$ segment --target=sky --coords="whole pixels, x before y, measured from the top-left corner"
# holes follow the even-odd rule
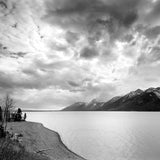
[[[0,0],[0,97],[3,98],[5,94],[9,93],[15,101],[17,106],[26,109],[60,109],[80,101],[88,102],[93,99],[100,101],[106,101],[115,96],[122,95],[133,90],[159,86],[160,78],[160,6],[160,0]]]

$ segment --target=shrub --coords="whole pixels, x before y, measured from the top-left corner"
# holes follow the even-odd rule
[[[37,155],[39,154],[27,152],[23,146],[16,142],[14,142],[9,139],[1,138],[0,141],[0,160],[48,160],[50,159],[42,155]]]

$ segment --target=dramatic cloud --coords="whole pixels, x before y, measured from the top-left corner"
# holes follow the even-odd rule
[[[42,18],[51,24],[56,25],[57,25],[70,31],[80,32],[84,34],[95,34],[95,40],[98,34],[100,38],[102,36],[104,36],[100,33],[104,30],[107,31],[111,36],[112,34],[111,38],[113,38],[117,37],[124,32],[123,28],[128,28],[137,20],[138,16],[137,10],[138,4],[142,1],[138,0],[133,1],[131,0],[121,0],[117,2],[118,1],[106,0],[107,1],[99,0],[94,0],[94,4],[91,0],[80,1],[82,0],[64,0],[66,1],[61,0],[60,2],[57,0],[49,0],[45,2],[47,11],[46,15]]]
[[[98,51],[96,49],[92,48],[84,47],[86,48],[83,48],[80,54],[80,57],[88,59],[93,58],[97,56],[98,56]]]
[[[59,25],[65,25],[63,24],[74,26],[81,25],[85,27],[89,26],[87,27],[93,28],[90,26],[95,25],[95,26],[98,24],[107,25],[111,24],[112,21],[111,17],[117,20],[120,24],[128,27],[129,26],[137,19],[137,11],[136,9],[140,1],[136,0],[135,1],[129,0],[112,1],[110,0],[105,1],[99,0],[95,0],[93,4],[91,0],[80,1],[82,0],[67,0],[59,2],[58,0],[51,0],[46,2],[48,13],[45,17],[52,22],[50,23],[59,23]]]
[[[101,101],[105,101],[113,96],[122,94],[138,88],[146,88],[159,85],[160,46],[160,0],[65,0],[25,0],[21,1],[15,0],[0,0],[0,97],[9,92],[16,100],[18,105],[24,108],[42,108],[59,109],[62,107],[67,106],[77,101],[89,101],[95,98]]]
[[[159,36],[160,32],[160,26],[155,26],[157,27],[148,28],[150,29],[145,30],[145,34],[147,38],[152,39],[157,38]]]

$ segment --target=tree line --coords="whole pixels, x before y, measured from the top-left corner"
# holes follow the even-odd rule
[[[5,137],[6,132],[7,128],[7,123],[11,121],[13,122],[14,121],[23,121],[21,120],[25,121],[26,117],[26,113],[25,112],[23,119],[22,116],[22,111],[19,107],[16,112],[15,110],[14,112],[12,111],[15,107],[15,102],[9,95],[8,93],[3,100],[2,98],[2,100],[0,106],[0,137]]]

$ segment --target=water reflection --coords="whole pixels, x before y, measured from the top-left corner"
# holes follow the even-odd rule
[[[40,113],[28,113],[28,119],[31,121],[41,122],[47,127],[54,130],[58,131],[60,134],[64,143],[72,150],[90,160],[107,160],[105,159],[114,160],[159,160],[160,156],[160,123],[159,125],[160,117],[160,113],[128,112],[57,112],[45,113],[38,112]]]

